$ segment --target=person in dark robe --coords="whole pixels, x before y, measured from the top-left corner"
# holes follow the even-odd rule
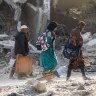
[[[18,54],[22,54],[24,56],[28,55],[29,51],[28,44],[28,37],[29,29],[26,25],[22,25],[20,29],[21,31],[17,33],[17,35],[15,37],[15,48],[14,46],[15,50],[15,58]],[[9,77],[10,79],[14,77],[13,76],[15,72],[15,64],[16,64],[15,62],[14,66],[13,66]]]

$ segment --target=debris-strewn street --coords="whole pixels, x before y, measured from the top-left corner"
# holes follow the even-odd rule
[[[90,68],[86,68],[86,73],[92,80],[83,81],[81,74],[78,72],[79,70],[75,72],[73,72],[71,79],[73,80],[69,81],[66,81],[66,72],[62,74],[60,78],[55,77],[50,81],[40,81],[36,80],[36,79],[40,77],[40,73],[42,77],[42,70],[38,64],[39,63],[38,61],[36,65],[35,63],[33,66],[34,71],[33,72],[34,75],[31,79],[30,77],[28,78],[22,79],[22,77],[19,81],[16,77],[16,75],[15,74],[15,79],[11,80],[8,78],[10,70],[9,68],[8,70],[8,62],[10,59],[10,53],[6,54],[7,55],[2,54],[4,58],[1,58],[0,67],[0,96],[7,96],[9,94],[14,93],[19,94],[15,96],[95,96],[96,94],[96,75],[95,77],[96,71],[96,67],[95,69],[96,63],[94,54],[95,48],[95,42],[91,47],[90,43],[89,45],[87,45],[89,41],[89,36],[87,39],[88,34],[87,32],[86,37],[86,39],[84,45],[85,48],[84,48],[83,52],[84,51],[85,58],[89,59],[92,64]],[[61,53],[57,51],[57,56],[59,63],[60,64],[56,67],[59,68],[61,66],[68,65],[68,60],[63,58],[62,55],[62,51]],[[38,83],[40,83],[40,82],[42,83],[37,86],[40,86],[40,90],[39,87],[36,91],[35,88]],[[90,38],[93,40],[95,37],[93,38],[94,34],[93,37],[91,34]],[[41,92],[42,93],[39,93],[37,92]],[[86,45],[88,47],[85,47]],[[82,36],[84,37],[84,35]]]
[[[0,96],[96,96],[96,0],[0,0]],[[66,44],[71,43],[67,47],[74,47],[76,51],[71,50],[67,50],[65,55],[63,51],[66,46]],[[66,54],[71,56],[67,59],[66,55]],[[70,79],[70,77],[72,70],[72,75]],[[71,52],[73,54],[68,54]],[[75,66],[76,64],[75,68],[71,68]]]

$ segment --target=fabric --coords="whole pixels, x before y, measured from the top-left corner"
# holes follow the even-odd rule
[[[79,65],[80,66],[82,63],[84,66],[84,60],[81,48],[82,48],[83,44],[83,39],[80,33],[80,29],[78,27],[74,29],[73,29],[71,33],[70,34],[70,42],[75,46],[81,47],[80,48],[80,52],[78,57],[76,58],[70,59],[69,64],[69,68],[72,69],[77,69]],[[79,33],[79,34],[78,35],[78,33]]]
[[[53,41],[54,37],[53,39],[51,32],[47,32],[47,42],[49,45],[49,47],[47,47],[48,49],[44,51],[45,50],[42,50],[41,55],[41,59],[42,65],[45,71],[52,70],[56,67],[57,63],[56,56],[54,50],[54,48],[55,50]]]
[[[28,38],[27,38],[25,33],[21,32],[18,32],[18,33],[15,38],[15,55],[19,54],[26,55],[27,55],[29,51],[28,44]]]
[[[82,76],[85,76],[85,69],[83,65],[85,64],[81,64],[81,65],[77,67],[81,70]],[[67,77],[70,77],[71,75],[71,71],[73,71],[69,68],[67,73]]]
[[[20,30],[24,28],[29,29],[26,25],[22,25],[20,28]]]
[[[39,36],[37,40],[36,45],[40,45],[41,46],[41,50],[48,50],[49,44],[48,45],[47,40],[46,33],[43,33],[43,34]]]

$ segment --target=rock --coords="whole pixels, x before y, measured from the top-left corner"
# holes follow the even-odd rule
[[[32,80],[27,81],[25,84],[30,85],[34,84],[33,83]]]
[[[24,95],[20,95],[16,93],[12,93],[6,96],[22,96]]]
[[[94,96],[96,95],[92,95],[90,91],[82,90],[84,91],[77,91],[72,94],[72,96]]]
[[[56,94],[52,91],[50,91],[45,95],[48,96],[52,96]]]
[[[38,82],[34,87],[35,91],[39,93],[45,93],[47,91],[46,87],[44,83]]]
[[[82,85],[80,85],[77,90],[85,90],[84,86]]]
[[[76,83],[72,83],[71,86],[78,86],[78,84]]]

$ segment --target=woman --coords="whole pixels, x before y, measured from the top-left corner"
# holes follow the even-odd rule
[[[48,25],[47,29],[46,34],[45,32],[46,38],[45,42],[47,42],[45,43],[46,47],[45,48],[44,44],[41,46],[46,49],[44,50],[42,50],[41,55],[41,59],[42,65],[44,69],[45,73],[48,72],[52,71],[56,66],[57,64],[56,55],[55,57],[54,47],[55,35],[54,30],[57,26],[58,25],[54,22],[52,22]],[[44,43],[43,41],[42,44],[43,43]]]
[[[81,37],[81,32],[82,32],[85,26],[85,22],[81,21],[80,21],[76,28],[72,30],[72,32],[70,34],[70,42],[75,46],[79,47],[80,48],[80,52],[78,57],[76,58],[74,58],[70,59],[68,69],[67,75],[67,79],[65,80],[69,80],[69,79],[71,75],[71,71],[79,68],[80,69],[84,80],[88,79],[90,79],[86,77],[85,73],[84,64],[84,60],[82,52],[83,40],[82,35]]]

